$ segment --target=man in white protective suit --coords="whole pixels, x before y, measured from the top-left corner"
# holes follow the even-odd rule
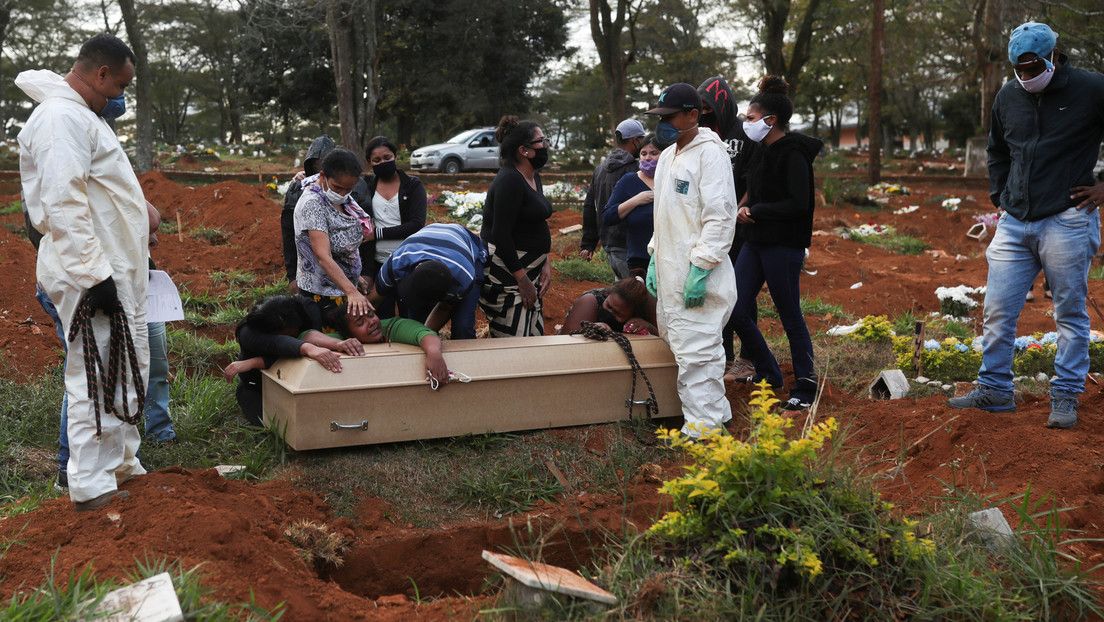
[[[660,336],[670,345],[678,365],[678,387],[685,423],[681,433],[696,438],[706,430],[722,428],[732,415],[723,384],[725,361],[721,332],[736,302],[735,277],[727,254],[735,233],[737,205],[730,160],[724,144],[713,130],[697,126],[702,102],[696,88],[681,82],[665,88],[656,107],[647,112],[661,117],[655,133],[661,144],[666,144],[656,168],[654,195],[654,234],[649,246],[651,257],[646,283],[650,291],[657,296],[657,317]]]
[[[110,312],[122,305],[131,331],[142,379],[147,379],[150,361],[146,325],[149,223],[144,196],[136,175],[109,122],[126,111],[122,93],[134,78],[136,58],[127,45],[111,34],[98,34],[84,43],[70,72],[64,77],[47,70],[24,71],[14,82],[38,104],[18,136],[22,187],[31,224],[44,235],[38,251],[37,279],[56,306],[68,337],[79,302],[88,293],[94,310],[91,321],[97,349],[106,366],[110,339]],[[96,416],[87,381],[83,341],[79,338],[70,342],[65,373],[70,451],[67,471],[70,496],[77,511],[95,510],[108,504],[113,498],[129,496],[117,486],[134,476],[146,473],[136,457],[141,437],[135,427],[103,411],[102,400],[112,399],[120,410],[125,399],[129,414],[139,413],[137,392],[146,390],[132,381],[110,398],[99,387],[102,434],[97,438]]]

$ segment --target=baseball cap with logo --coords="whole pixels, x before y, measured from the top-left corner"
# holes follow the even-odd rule
[[[696,109],[701,111],[702,101],[700,95],[695,87],[685,83],[676,83],[664,89],[655,108],[647,110],[647,114],[666,115]]]
[[[1054,50],[1056,43],[1057,35],[1048,25],[1034,22],[1027,22],[1014,29],[1011,34],[1008,45],[1008,53],[1010,62],[1015,65],[1020,62],[1019,57],[1027,53],[1034,53],[1036,57],[1043,58]],[[1053,66],[1050,61],[1046,60],[1048,69]]]

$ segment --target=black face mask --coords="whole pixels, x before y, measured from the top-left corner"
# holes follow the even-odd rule
[[[546,146],[541,148],[533,148],[534,156],[527,159],[534,170],[538,170],[544,166],[547,162],[549,157],[549,150]]]
[[[715,128],[717,120],[714,112],[710,112],[701,114],[699,120],[699,126],[710,128]]]
[[[376,177],[380,179],[391,179],[396,174],[397,166],[395,160],[389,160],[380,163],[372,165],[373,172]]]

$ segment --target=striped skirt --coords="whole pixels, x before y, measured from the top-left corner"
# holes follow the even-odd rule
[[[513,274],[495,252],[495,245],[488,243],[488,253],[492,256],[487,265],[479,303],[489,323],[491,337],[540,336],[544,334],[542,301],[539,295],[532,308],[528,309],[523,305],[516,279]],[[517,251],[518,257],[531,281],[536,284],[541,275],[542,267],[548,259],[547,253]]]

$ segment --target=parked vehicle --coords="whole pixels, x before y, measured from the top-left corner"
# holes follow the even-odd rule
[[[410,169],[414,171],[436,170],[444,173],[455,174],[463,170],[484,169],[495,170],[499,168],[498,156],[499,146],[495,139],[493,126],[466,130],[442,143],[421,147],[413,151],[410,160]]]

